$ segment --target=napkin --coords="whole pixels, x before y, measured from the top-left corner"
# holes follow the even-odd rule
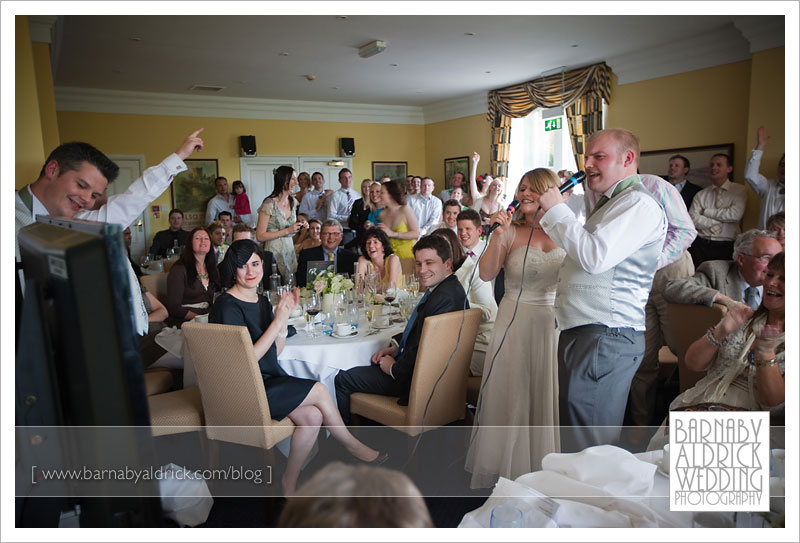
[[[542,469],[559,473],[573,480],[601,490],[604,494],[631,499],[646,497],[652,490],[656,465],[638,460],[634,455],[623,449],[609,445],[602,445],[588,448],[576,453],[550,453],[542,461]]]

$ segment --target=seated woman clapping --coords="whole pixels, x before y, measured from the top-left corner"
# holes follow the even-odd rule
[[[768,265],[761,304],[755,312],[742,303],[728,311],[722,321],[693,343],[687,351],[685,359],[688,368],[698,372],[707,370],[707,375],[675,399],[670,406],[670,410],[700,403],[720,403],[750,410],[782,411],[785,394],[784,369],[784,318],[785,312],[784,269],[784,252],[774,256]]]
[[[278,355],[284,347],[287,335],[288,319],[298,300],[298,290],[283,294],[274,310],[266,297],[259,295],[257,289],[263,277],[263,254],[257,244],[249,240],[239,240],[230,246],[221,265],[223,283],[230,288],[216,300],[209,316],[209,322],[247,327],[263,379],[272,418],[278,421],[288,416],[297,426],[291,438],[291,447],[282,481],[284,492],[288,497],[294,493],[300,471],[313,446],[322,424],[354,456],[365,462],[383,463],[388,456],[368,447],[356,439],[345,426],[328,390],[320,382],[288,376],[278,363]]]
[[[366,231],[361,241],[361,251],[364,256],[360,256],[357,263],[357,272],[365,276],[371,273],[378,274],[386,288],[403,288],[403,279],[400,260],[393,252],[389,239],[382,230],[374,228]]]
[[[219,277],[216,259],[212,250],[210,237],[205,227],[197,227],[190,232],[187,243],[181,255],[170,271],[167,280],[167,302],[166,306],[170,317],[165,321],[168,326],[179,326],[185,321],[192,320],[195,316],[207,314],[214,298],[214,294],[219,290]]]

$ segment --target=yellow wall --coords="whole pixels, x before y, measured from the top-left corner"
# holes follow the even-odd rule
[[[436,194],[445,188],[444,169],[444,159],[451,158],[470,156],[470,166],[472,153],[476,151],[482,156],[478,168],[478,175],[490,171],[490,158],[491,128],[485,113],[452,120],[429,124],[425,126],[425,138],[426,160],[424,173],[434,179],[436,186]],[[411,173],[423,173],[413,169]],[[467,176],[470,172],[464,172]]]
[[[767,135],[771,138],[765,150],[761,163],[761,172],[766,176],[773,179],[777,176],[777,167],[779,160],[785,149],[785,52],[784,47],[754,53],[752,63],[746,153],[745,157],[749,157],[750,151],[757,145],[757,128],[762,125],[767,129]],[[748,206],[744,221],[744,228],[755,228],[758,218],[759,198],[748,186]]]
[[[37,92],[32,44],[30,38],[27,16],[16,16],[15,21],[15,159],[16,166],[15,177],[16,189],[35,181],[46,157],[43,145],[41,120]]]
[[[356,154],[353,160],[353,172],[355,180],[371,177],[372,161],[406,161],[411,172],[422,172],[425,167],[425,134],[423,125],[343,123],[183,117],[87,113],[58,111],[58,124],[62,141],[80,140],[90,142],[108,154],[143,154],[147,165],[155,164],[178,147],[185,137],[195,128],[203,127],[204,149],[192,158],[218,158],[220,174],[231,180],[240,179],[238,135],[255,135],[258,155],[339,155],[339,137],[352,137],[355,141]],[[151,231],[155,232],[168,226],[167,216],[163,213],[160,219],[151,218]],[[170,195],[168,190],[154,204],[171,206]]]
[[[41,119],[42,133],[44,151],[47,155],[60,144],[55,102],[50,55],[50,44],[35,42],[32,44],[37,87],[38,102]]]
[[[734,178],[741,183],[747,144],[747,114],[749,106],[750,74],[751,60],[726,65],[612,87],[611,102],[608,107],[607,126],[612,127],[622,127],[630,130],[639,136],[642,151],[734,143]]]

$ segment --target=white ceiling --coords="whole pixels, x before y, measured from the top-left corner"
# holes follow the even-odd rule
[[[748,59],[752,52],[784,44],[784,16],[681,15],[667,16],[421,16],[350,16],[343,20],[333,16],[88,16],[59,16],[52,30],[54,82],[57,88],[72,87],[236,98],[420,106],[457,99],[560,71],[606,60],[623,83]],[[364,60],[357,55],[358,46],[376,39],[387,41],[386,51]],[[226,87],[219,94],[189,90],[197,84]]]

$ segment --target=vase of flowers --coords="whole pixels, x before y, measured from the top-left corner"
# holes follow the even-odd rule
[[[312,286],[316,293],[322,296],[322,311],[328,313],[334,313],[336,295],[351,290],[354,285],[352,280],[331,270],[320,273],[313,281]]]

